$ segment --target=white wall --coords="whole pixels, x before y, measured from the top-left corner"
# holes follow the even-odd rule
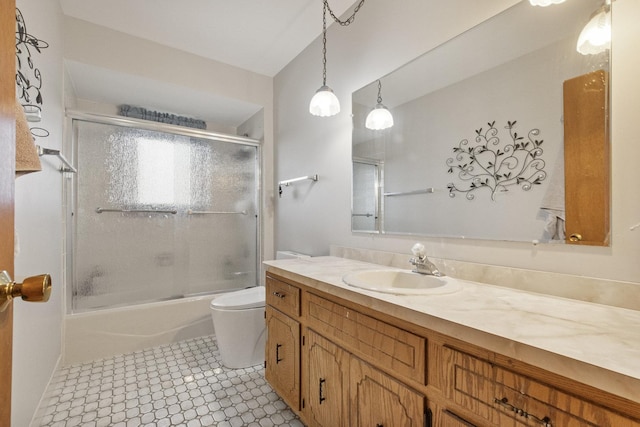
[[[64,177],[58,170],[60,163],[54,156],[41,157],[42,171],[16,179],[15,218],[20,250],[15,260],[15,279],[19,280],[32,275],[46,273],[51,274],[53,287],[50,301],[44,304],[28,303],[18,301],[14,303],[15,316],[14,321],[12,419],[12,426],[23,427],[28,425],[60,357],[62,337],[63,289],[62,257],[63,249],[62,184]],[[16,5],[22,12],[28,33],[50,44],[40,54],[32,48],[32,56],[35,67],[40,69],[43,82],[41,92],[43,97],[42,120],[38,125],[50,131],[50,137],[37,139],[36,143],[47,148],[62,149],[63,120],[62,17],[59,2],[38,2],[18,0]]]
[[[364,5],[353,24],[347,27],[330,26],[327,37],[327,81],[341,101],[342,111],[338,116],[327,118],[312,117],[308,112],[309,99],[321,83],[321,46],[319,38],[276,76],[274,91],[277,148],[275,179],[279,180],[317,173],[321,179],[312,185],[301,185],[293,190],[287,189],[277,202],[276,247],[318,255],[327,255],[331,244],[409,253],[413,241],[420,240],[427,246],[428,254],[436,257],[637,282],[640,278],[640,228],[632,232],[631,227],[640,222],[640,199],[636,188],[640,178],[640,169],[636,165],[640,150],[634,118],[640,110],[637,75],[640,71],[640,60],[635,46],[640,42],[640,31],[636,26],[640,13],[640,3],[636,0],[619,0],[614,3],[614,44],[612,63],[612,246],[607,248],[560,245],[533,245],[525,243],[439,238],[425,238],[352,234],[350,229],[351,183],[351,93],[477,23],[517,1],[511,0],[481,2],[454,0],[443,2],[426,2],[419,0],[396,2],[373,0]]]

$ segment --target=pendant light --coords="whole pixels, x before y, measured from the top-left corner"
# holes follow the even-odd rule
[[[329,12],[334,21],[343,26],[348,26],[353,22],[357,13],[363,4],[365,0],[361,0],[355,8],[351,16],[347,19],[343,21],[338,18],[331,9],[327,0],[323,0],[323,47],[322,51],[323,59],[323,79],[322,86],[316,92],[312,98],[309,105],[309,112],[313,115],[323,117],[327,117],[335,115],[340,112],[340,106],[339,101],[331,88],[327,86],[326,81],[326,13]]]
[[[559,4],[564,2],[566,0],[529,0],[530,4],[534,6],[538,6],[545,7],[554,4]]]
[[[327,3],[325,2],[323,6],[323,47],[322,51],[323,57],[323,82],[321,87],[316,92],[310,101],[309,112],[313,115],[323,117],[333,116],[340,112],[340,106],[339,101],[331,88],[326,85],[326,17]]]
[[[609,49],[611,45],[611,6],[609,0],[607,3],[597,10],[582,30],[578,39],[577,46],[577,51],[583,55],[596,54],[601,53]]]
[[[386,129],[392,127],[394,123],[392,113],[382,104],[381,89],[381,82],[382,81],[378,80],[378,91],[377,104],[373,110],[367,115],[365,123],[365,127],[372,130],[381,130]]]

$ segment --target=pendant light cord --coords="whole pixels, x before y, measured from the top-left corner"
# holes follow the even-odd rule
[[[351,24],[354,20],[356,15],[364,3],[365,0],[361,0],[355,8],[353,12],[350,17],[343,21],[338,18],[332,10],[329,5],[328,0],[323,0],[323,40],[322,38],[323,46],[322,52],[323,56],[323,86],[326,86],[326,51],[327,53],[326,44],[326,14],[327,10],[336,23],[340,24],[342,26],[347,26]]]
[[[331,9],[328,3],[328,0],[324,0],[324,6],[329,12],[334,21],[342,26],[347,26],[351,24],[354,20],[356,15],[364,3],[365,0],[361,0],[355,8],[351,16],[343,21],[339,19]]]
[[[326,0],[324,1],[323,10],[323,47],[322,51],[323,57],[323,87],[326,86],[326,51],[327,53],[326,46],[326,12],[328,8],[328,3]]]

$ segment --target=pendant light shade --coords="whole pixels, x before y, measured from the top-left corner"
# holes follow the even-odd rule
[[[365,127],[372,130],[381,130],[389,128],[394,125],[393,117],[390,111],[384,106],[382,102],[381,89],[381,82],[382,81],[378,80],[378,91],[377,104],[373,110],[369,112],[366,118],[365,123]]]
[[[392,113],[382,104],[377,104],[375,108],[369,113],[366,119],[365,124],[366,128],[373,130],[381,130],[386,129],[392,127],[394,123]]]
[[[325,85],[322,85],[316,92],[310,102],[309,111],[313,116],[327,117],[335,115],[340,112],[340,106],[339,101],[332,89]]]
[[[577,51],[583,55],[596,54],[601,53],[609,49],[611,45],[611,14],[610,5],[606,5],[595,13],[580,33],[577,44]]]
[[[540,6],[545,7],[554,4],[559,4],[564,2],[566,0],[529,0],[530,4],[534,6]]]

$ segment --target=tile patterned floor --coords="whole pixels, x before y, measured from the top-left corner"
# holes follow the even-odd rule
[[[219,355],[214,337],[202,337],[132,353],[62,368],[53,378],[34,426],[63,427],[81,426],[86,427],[167,427],[171,426],[194,427],[214,426],[223,427],[261,427],[282,426],[305,427],[265,381],[262,366],[234,370],[223,367],[218,360]]]

